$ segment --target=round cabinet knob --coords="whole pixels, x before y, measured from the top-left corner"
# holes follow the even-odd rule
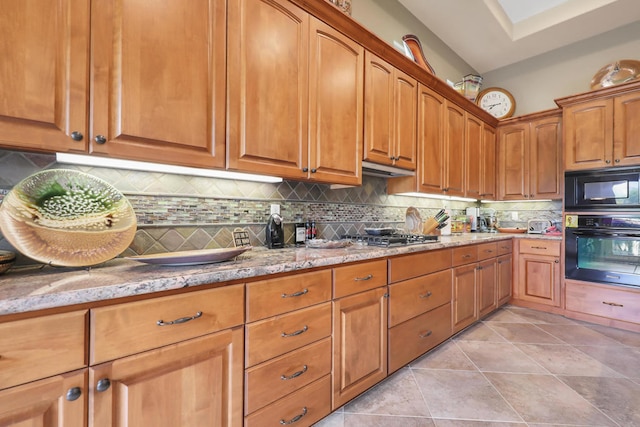
[[[98,381],[96,385],[96,390],[100,392],[103,392],[109,389],[110,385],[110,380],[107,378],[103,378]]]
[[[307,172],[310,170],[306,167],[304,167],[303,166],[302,171],[306,173]]]
[[[605,160],[606,165],[607,164],[610,164],[611,162],[611,160],[607,160],[609,159]]]
[[[73,131],[70,136],[75,141],[80,141],[83,139],[83,135],[82,133],[77,131]]]
[[[615,163],[620,163],[620,159],[615,159]]]
[[[316,173],[317,171],[317,169],[313,168],[311,169],[311,173]]]
[[[96,143],[101,145],[106,143],[106,138],[102,135],[96,135],[94,139]]]
[[[80,387],[73,387],[68,390],[65,396],[65,397],[67,401],[74,401],[78,399],[81,395],[82,391]]]

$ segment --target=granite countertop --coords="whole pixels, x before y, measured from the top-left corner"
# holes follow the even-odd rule
[[[465,233],[459,235],[441,236],[439,242],[388,248],[355,245],[340,249],[324,249],[288,247],[271,251],[263,247],[256,247],[232,260],[214,264],[186,266],[161,266],[142,263],[122,258],[118,258],[90,268],[76,268],[41,266],[15,267],[0,276],[0,316],[5,315],[93,302],[215,283],[234,281],[275,274],[378,258],[387,257],[477,243],[514,238],[528,238],[561,240],[561,236],[518,234]]]

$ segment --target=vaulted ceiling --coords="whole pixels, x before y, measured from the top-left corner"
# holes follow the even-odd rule
[[[640,0],[398,0],[406,8],[479,73],[485,73],[529,58],[606,32],[640,20]]]

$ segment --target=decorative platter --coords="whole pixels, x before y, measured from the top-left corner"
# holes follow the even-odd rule
[[[334,240],[316,239],[306,240],[305,245],[307,248],[324,249],[333,249],[344,248],[354,245],[350,240]]]
[[[599,70],[592,79],[591,84],[591,89],[595,89],[612,86],[638,79],[640,76],[640,61],[636,60],[622,59],[606,65]]]
[[[183,266],[216,263],[225,261],[235,257],[251,249],[251,246],[241,246],[243,247],[225,248],[207,249],[172,252],[126,257],[128,259],[150,264],[154,264],[168,266]]]
[[[52,169],[36,173],[22,180],[7,194],[0,206],[0,229],[5,238],[20,252],[36,261],[56,266],[78,267],[95,265],[111,259],[123,252],[131,243],[135,235],[137,223],[133,209],[126,197],[108,183],[94,176],[76,170]]]
[[[503,228],[497,227],[497,230],[501,233],[505,233],[518,234],[527,232],[527,229],[525,228]]]

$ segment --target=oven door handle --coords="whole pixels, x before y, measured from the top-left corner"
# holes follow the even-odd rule
[[[582,236],[595,236],[593,237],[601,236],[612,237],[610,236],[617,237],[621,237],[636,238],[640,237],[640,233],[633,233],[621,231],[607,230],[596,230],[598,231],[590,230],[586,231],[582,230],[574,230],[571,234]]]

